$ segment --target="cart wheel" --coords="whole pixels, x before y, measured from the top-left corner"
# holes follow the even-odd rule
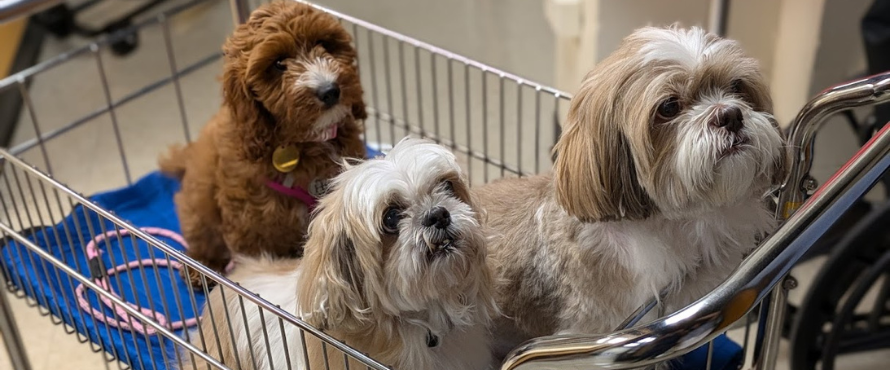
[[[128,20],[124,20],[108,26],[108,33],[116,40],[111,43],[111,48],[113,53],[118,56],[124,56],[129,54],[138,47],[139,37],[136,29],[132,27],[132,26]]]
[[[34,15],[34,20],[52,34],[60,38],[64,38],[70,35],[73,31],[75,26],[74,13],[67,5],[63,3],[52,7],[44,11],[38,13]]]
[[[819,368],[823,370],[834,370],[837,355],[875,350],[882,348],[890,348],[890,311],[888,300],[890,292],[890,235],[886,226],[890,221],[890,202],[886,202],[856,224],[837,245],[818,274],[796,314],[791,332],[791,370],[810,370]],[[868,313],[857,312],[866,293],[875,289],[878,293],[875,302]],[[883,277],[883,282],[876,287]]]

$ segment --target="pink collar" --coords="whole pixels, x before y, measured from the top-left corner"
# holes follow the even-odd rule
[[[314,209],[317,203],[317,199],[300,186],[296,186],[289,188],[279,182],[271,180],[266,180],[266,186],[282,194],[302,201],[308,208],[310,212]]]
[[[282,194],[299,200],[306,204],[310,212],[314,209],[317,203],[317,198],[312,195],[306,190],[299,186],[288,187],[280,182],[272,180],[266,180],[266,186]],[[337,137],[338,133],[338,126],[333,124],[330,128],[323,131],[314,139],[309,142],[322,142],[331,140]]]

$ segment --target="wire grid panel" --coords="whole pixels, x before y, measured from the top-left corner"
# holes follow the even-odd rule
[[[212,321],[210,328],[227,327],[229,335],[241,325],[245,331],[252,330],[242,318],[245,311],[254,311],[268,323],[261,328],[263,344],[268,352],[306,346],[307,338],[319,338],[315,343],[324,347],[330,361],[355,361],[376,369],[386,368],[344,345],[189,259],[166,242],[136,228],[6,152],[0,151],[5,163],[0,191],[0,231],[4,239],[2,271],[9,290],[84,342],[89,342],[91,350],[105,352],[107,361],[117,363],[119,368],[159,369],[173,367],[182,369],[197,368],[197,362],[225,368],[215,357],[222,354],[208,351],[229,339],[217,332],[190,331],[174,323],[194,317],[200,312],[205,298],[209,293],[233,296],[238,308],[234,310],[225,307],[201,319]],[[90,244],[89,235],[108,235],[99,245],[111,266],[99,262],[99,273],[91,258],[80,250]],[[193,268],[203,275],[202,287],[196,288],[180,283],[176,269],[165,267],[179,263],[186,274]],[[271,364],[264,358],[241,359],[238,368],[290,368],[290,364]],[[286,340],[269,341],[287,330],[292,333],[290,345]],[[117,265],[119,272],[113,275],[100,272]]]
[[[551,164],[550,151],[558,135],[560,112],[568,108],[569,95],[423,43],[342,14],[335,13],[345,28],[351,32],[359,55],[360,73],[369,109],[365,139],[370,143],[394,143],[406,135],[426,137],[451,148],[457,154],[473,185],[485,183],[497,178],[533,174],[548,170]]]
[[[129,184],[154,168],[157,154],[169,143],[190,141],[219,106],[219,100],[196,98],[195,90],[220,91],[214,78],[221,70],[219,47],[211,47],[205,55],[185,54],[198,45],[178,43],[179,13],[202,2],[189,2],[148,21],[139,28],[144,46],[128,61],[117,60],[106,51],[110,39],[65,54],[0,82],[0,89],[18,89],[26,106],[22,123],[34,132],[10,151],[84,193]],[[197,290],[189,288],[155,303],[153,294],[125,296],[127,302],[153,307],[166,318],[181,318],[198,312],[211,285],[216,284],[221,295],[237,297],[235,310],[212,313],[210,319],[225,323],[229,338],[238,326],[244,326],[243,311],[257,310],[269,322],[252,341],[260,341],[266,350],[294,348],[295,343],[275,343],[267,339],[296,329],[300,344],[323,334],[182,256],[178,250],[124,222],[88,202],[75,191],[8,157],[0,183],[4,212],[0,216],[3,235],[15,241],[12,251],[38,269],[24,278],[51,277],[49,285],[38,288],[5,270],[8,288],[51,319],[119,367],[159,368],[166,364],[206,362],[217,367],[220,353],[208,353],[208,348],[218,348],[226,333],[194,338],[186,331],[171,329],[119,299],[91,279],[87,262],[71,259],[37,245],[56,239],[82,247],[88,240],[70,229],[79,226],[91,229],[90,235],[112,232],[104,251],[110,256],[125,256],[124,242],[145,247],[133,259],[176,262],[205,274],[205,285]],[[568,95],[345,15],[331,12],[353,36],[359,54],[360,72],[371,117],[365,122],[367,143],[384,149],[408,134],[428,137],[454,149],[475,185],[501,177],[546,171],[550,166],[550,150],[558,134],[558,119],[568,106]],[[146,292],[178,278],[172,269],[148,269],[137,266],[108,279],[115,289]],[[76,298],[61,288],[82,284],[92,304],[100,297],[111,301],[111,309],[126,312],[128,325],[122,327],[100,322],[77,306],[59,304]],[[88,80],[92,87],[76,86],[80,94],[59,94],[57,101],[31,95],[34,90],[57,88],[40,85],[42,77],[52,83],[54,73],[70,73],[68,67],[92,67]],[[171,74],[142,80],[122,90],[117,70],[137,68],[140,61],[166,64]],[[369,367],[383,366],[352,352],[345,346],[328,338],[322,346],[332,367],[356,356]],[[136,349],[156,344],[188,351],[145,352],[121,350],[99,337],[123,338]],[[140,105],[157,112],[157,124],[166,124],[165,129],[132,130],[147,125],[135,118]],[[87,142],[88,150],[73,152],[55,144],[70,137]],[[234,368],[255,368],[272,360],[247,354]],[[82,114],[44,119],[61,105],[76,105]],[[75,209],[85,216],[86,226],[58,223]],[[155,329],[149,334],[138,331],[131,322]],[[756,341],[744,325],[744,344]],[[100,130],[107,140],[88,142]],[[107,179],[99,186],[89,178],[99,175]],[[63,166],[74,158],[81,166]],[[226,35],[216,35],[217,46]],[[98,167],[85,174],[83,167]],[[48,230],[37,227],[59,225]],[[294,364],[273,364],[276,368]]]
[[[315,339],[327,356],[326,367],[358,362],[370,368],[384,368],[378,364],[188,259],[170,242],[149,235],[79,195],[129,184],[155,168],[156,158],[166,144],[190,141],[219,106],[219,100],[201,99],[194,91],[220,91],[214,78],[221,70],[219,46],[210,48],[203,56],[194,54],[196,40],[181,38],[177,30],[183,27],[182,12],[206,1],[184,3],[138,26],[143,46],[128,60],[115,59],[107,49],[114,36],[58,56],[0,82],[0,90],[17,89],[25,105],[20,125],[30,135],[19,137],[10,154],[3,153],[3,171],[0,177],[0,230],[7,246],[4,251],[32,269],[19,274],[9,265],[2,266],[7,289],[93,349],[119,368],[160,368],[205,362],[218,368],[220,353],[207,352],[218,347],[224,333],[215,332],[213,338],[169,326],[170,321],[196,316],[212,286],[221,294],[237,298],[236,310],[210,313],[209,318],[227,327],[229,337],[243,322],[244,311],[256,310],[268,322],[253,341],[263,341],[267,350],[295,348]],[[385,149],[407,135],[428,137],[454,149],[475,184],[496,178],[539,172],[550,168],[550,150],[557,136],[559,111],[567,106],[568,95],[342,14],[333,13],[354,36],[370,117],[365,124],[367,144]],[[129,265],[119,273],[104,277],[108,285],[99,284],[94,275],[104,276],[82,255],[91,236],[108,233],[108,237],[99,244],[112,265],[138,260],[182,265],[205,274],[205,284],[200,288],[165,289],[178,279],[175,269]],[[167,65],[169,75],[134,77],[126,71],[143,67],[140,63]],[[84,82],[66,92],[53,81],[70,73],[84,74]],[[235,368],[259,368],[273,359],[251,357],[239,358]],[[86,311],[101,306],[100,300],[107,302],[105,321]],[[138,109],[151,109],[156,122],[139,121]],[[296,343],[274,342],[285,333],[298,333]],[[89,306],[80,306],[74,286],[80,286]],[[296,367],[295,363],[273,364],[274,368]],[[82,150],[71,150],[71,140],[81,144]],[[216,45],[220,45],[226,35],[215,35]],[[77,112],[60,117],[56,112]]]

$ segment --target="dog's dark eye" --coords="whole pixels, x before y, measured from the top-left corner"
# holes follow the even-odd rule
[[[730,92],[733,94],[741,94],[743,91],[743,82],[740,80],[736,79],[731,82],[730,87]]]
[[[280,71],[285,71],[287,70],[287,66],[285,60],[286,59],[277,59],[274,64],[274,68]]]
[[[401,209],[397,207],[391,206],[386,209],[383,216],[383,231],[388,234],[398,234],[399,230],[399,223],[401,220],[403,215]]]
[[[454,187],[453,183],[449,180],[445,180],[441,185],[444,191],[450,194],[454,194]]]
[[[320,46],[327,51],[330,52],[334,49],[334,43],[330,41],[326,40],[319,40],[316,42],[316,46]]]
[[[679,114],[681,110],[681,106],[677,97],[671,97],[661,102],[657,109],[657,114],[659,118],[663,120],[667,120],[671,119],[675,117]]]

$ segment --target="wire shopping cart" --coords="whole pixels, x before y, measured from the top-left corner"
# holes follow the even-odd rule
[[[182,365],[189,356],[225,369],[205,344],[222,339],[188,330],[211,287],[237,297],[240,307],[254,307],[269,325],[262,328],[263,338],[251,338],[268,350],[304,345],[307,337],[322,340],[329,364],[361,363],[371,370],[388,368],[186,257],[183,243],[156,229],[176,230],[175,216],[159,221],[154,230],[139,225],[144,215],[127,208],[121,199],[168,196],[178,186],[153,173],[158,143],[189,141],[197,131],[195,115],[206,118],[218,108],[217,101],[199,106],[205,110],[194,113],[193,80],[217,72],[221,55],[217,48],[202,57],[182,58],[183,44],[173,35],[178,19],[191,16],[188,10],[215,0],[182,3],[129,30],[156,34],[160,55],[135,53],[132,58],[150,57],[169,66],[169,75],[147,81],[130,92],[112,89],[108,70],[119,62],[110,58],[109,46],[127,33],[118,33],[46,61],[0,81],[0,91],[11,89],[20,92],[27,114],[21,119],[34,132],[32,138],[0,152],[0,237],[0,278],[12,295],[24,300],[118,368],[161,369]],[[639,308],[615,334],[540,338],[522,345],[507,358],[503,369],[631,368],[663,363],[704,345],[727,330],[737,327],[749,364],[769,370],[774,365],[785,304],[788,270],[838,212],[866,191],[889,166],[890,136],[885,128],[836,177],[811,196],[807,173],[813,156],[812,139],[821,120],[837,110],[888,100],[889,73],[827,90],[803,110],[789,133],[794,148],[800,148],[791,175],[779,195],[780,217],[788,219],[724,284],[695,304],[654,322],[636,326],[654,303]],[[571,96],[341,13],[319,8],[334,15],[355,38],[369,111],[364,138],[371,148],[384,150],[407,134],[429,137],[453,149],[474,184],[549,170],[550,150],[558,135],[558,117],[562,117]],[[84,105],[81,116],[45,120],[53,106],[37,106],[29,83],[52,75],[70,64],[92,65],[97,72],[95,98],[59,93],[60,104]],[[117,191],[103,192],[87,197],[80,193],[90,188],[85,169],[57,167],[60,157],[80,156],[84,166],[103,160],[101,168],[88,174],[105,176],[118,184],[155,190],[137,193]],[[0,293],[0,328],[15,369],[30,369],[6,296]],[[121,129],[135,124],[126,113],[129,106],[148,103],[171,122],[162,130],[145,130],[130,138]],[[54,144],[66,137],[85,138],[95,133],[85,128],[103,124],[110,141],[82,154],[62,151]],[[268,333],[298,328],[302,343],[270,343]],[[194,288],[178,280],[177,268],[198,272],[205,278],[202,287]],[[207,319],[223,325],[238,325],[229,311],[212,313]],[[244,20],[250,8],[246,1],[231,1],[235,20]],[[749,314],[760,304],[759,318]],[[256,364],[256,357],[243,361]]]

